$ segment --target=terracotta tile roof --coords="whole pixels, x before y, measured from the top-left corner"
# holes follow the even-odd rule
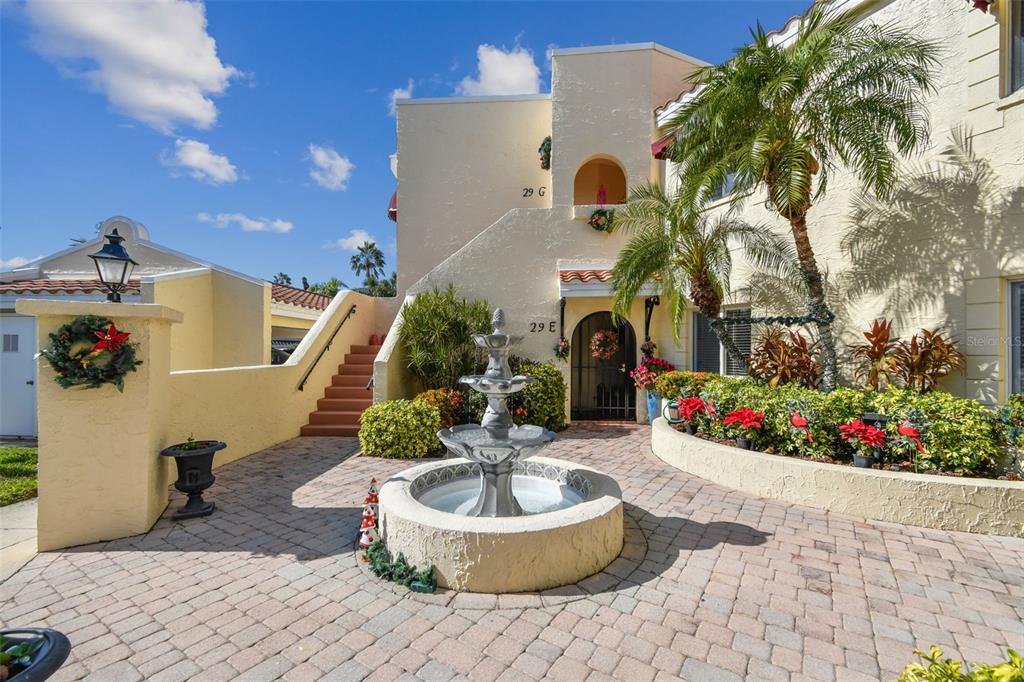
[[[105,293],[109,290],[97,279],[30,279],[7,282],[0,282],[0,294],[88,294]],[[140,283],[139,279],[132,279],[129,283],[125,293],[136,294],[140,293]]]
[[[288,286],[282,284],[272,283],[272,301],[289,304],[317,310],[325,310],[331,302],[332,298],[328,296]]]
[[[606,282],[610,280],[611,276],[611,269],[574,269],[572,270],[559,270],[559,280],[567,283],[572,281],[589,282],[596,280],[602,282]]]

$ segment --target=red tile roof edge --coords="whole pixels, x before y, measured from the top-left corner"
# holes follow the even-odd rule
[[[321,294],[277,283],[272,283],[272,300],[276,302],[295,305],[316,310],[325,310],[329,305],[332,299],[331,297]]]

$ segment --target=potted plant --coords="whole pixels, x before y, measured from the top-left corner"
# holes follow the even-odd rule
[[[840,426],[840,437],[849,443],[854,449],[854,466],[862,468],[870,468],[876,460],[880,460],[880,452],[885,443],[885,432],[871,424],[867,424],[860,419],[856,419],[851,422]]]
[[[161,451],[162,456],[174,458],[177,466],[178,477],[174,484],[176,489],[188,495],[188,503],[175,513],[174,520],[207,516],[213,513],[215,506],[214,502],[205,502],[201,494],[214,483],[215,477],[212,473],[213,454],[227,447],[225,443],[213,440],[196,440],[190,435],[187,441],[170,446]]]
[[[678,403],[679,407],[679,415],[680,419],[686,422],[686,432],[691,435],[695,435],[698,431],[697,416],[705,412],[706,406],[705,402],[699,397],[689,397],[684,399],[680,399]]]
[[[11,682],[24,682],[44,680],[52,676],[66,660],[70,652],[71,645],[67,637],[58,631],[46,628],[0,629],[0,680]]]
[[[736,441],[737,447],[747,450],[753,450],[753,441],[757,431],[761,429],[764,413],[757,412],[748,408],[741,408],[727,414],[722,422],[726,427],[731,426],[733,431],[737,432]]]
[[[649,424],[653,422],[659,411],[660,395],[653,390],[655,382],[660,375],[673,370],[675,366],[663,359],[650,356],[642,359],[640,364],[628,373],[633,381],[636,388],[647,391],[647,409]],[[625,365],[620,369],[625,372]]]
[[[569,341],[563,335],[559,340],[554,350],[556,358],[564,362],[570,358],[571,349]]]

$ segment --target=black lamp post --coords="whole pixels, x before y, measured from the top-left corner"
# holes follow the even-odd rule
[[[121,302],[121,293],[127,289],[130,276],[134,268],[138,263],[131,258],[122,244],[124,240],[115,228],[106,237],[108,243],[103,245],[100,251],[88,255],[94,261],[100,280],[110,291],[106,299],[111,302]]]

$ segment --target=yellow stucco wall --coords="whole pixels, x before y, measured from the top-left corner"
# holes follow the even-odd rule
[[[184,316],[184,321],[171,327],[171,351],[170,366],[172,370],[209,368],[215,366],[213,324],[214,309],[213,300],[213,277],[210,269],[201,269],[168,276],[149,278],[142,283],[142,302],[158,303],[182,312]]]
[[[256,364],[268,364],[270,360],[271,318],[270,312],[271,298],[271,285],[267,282],[254,282],[214,270],[213,275],[213,331],[215,339],[213,352],[214,366],[219,367]]]
[[[96,390],[62,389],[54,383],[47,362],[40,362],[38,403],[40,431],[39,469],[40,473],[39,548],[45,550],[146,532],[165,507],[173,463],[159,458],[160,449],[188,438],[222,440],[229,445],[215,456],[216,467],[298,435],[352,344],[364,344],[375,325],[374,299],[348,291],[336,298],[285,364],[171,371],[171,322],[181,322],[181,313],[159,305],[42,301],[18,301],[18,311],[38,317],[40,338],[79,314],[104,314],[133,335],[144,364],[126,378],[124,394],[108,385]],[[352,305],[358,306],[311,372],[303,391],[297,386]]]

